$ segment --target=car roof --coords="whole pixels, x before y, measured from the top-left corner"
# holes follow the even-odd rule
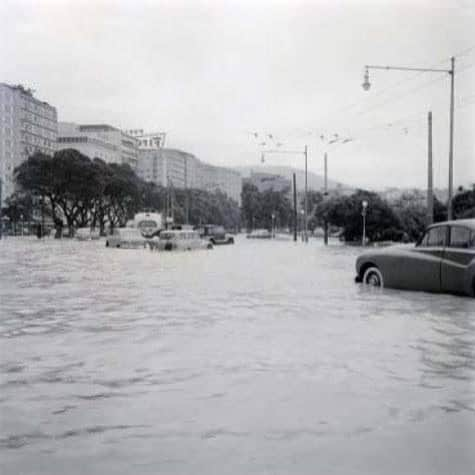
[[[446,225],[450,225],[451,226],[455,225],[459,225],[467,227],[473,230],[475,230],[475,219],[460,219],[458,220],[453,220],[435,223],[429,226],[428,229],[435,227]]]

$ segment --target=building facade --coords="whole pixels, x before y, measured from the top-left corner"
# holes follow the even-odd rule
[[[133,170],[137,170],[138,162],[138,143],[135,138],[116,128],[106,124],[79,124],[63,122],[59,122],[58,127],[58,133],[57,146],[58,150],[69,148],[73,148],[92,159],[99,158],[109,163],[129,164]]]
[[[239,172],[224,167],[212,166],[201,161],[193,155],[176,149],[159,148],[154,150],[140,149],[137,172],[142,179],[163,186],[170,184],[177,188],[195,188],[213,192],[219,190],[223,192],[240,204],[241,200],[242,179]]]
[[[162,132],[149,133],[145,133],[143,129],[130,129],[125,131],[125,133],[133,137],[137,140],[139,149],[144,150],[156,150],[165,147],[166,133]]]
[[[34,97],[33,91],[20,85],[11,85],[0,82],[0,176],[2,183],[1,205],[5,204],[4,200],[15,191],[14,169],[35,152],[41,152],[52,156],[56,149],[57,131],[58,125],[56,108]]]

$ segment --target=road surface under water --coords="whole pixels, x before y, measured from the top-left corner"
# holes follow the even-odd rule
[[[325,248],[320,242],[256,241],[239,238],[234,246],[222,246],[210,251],[168,253],[104,248],[104,242],[9,239],[0,242],[0,473],[5,474],[365,474],[474,474],[475,454],[475,300],[456,296],[364,288],[354,283],[354,260],[360,249],[333,244]]]

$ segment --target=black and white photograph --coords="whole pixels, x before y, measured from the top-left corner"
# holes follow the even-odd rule
[[[0,475],[474,475],[475,469],[475,0],[0,0]]]

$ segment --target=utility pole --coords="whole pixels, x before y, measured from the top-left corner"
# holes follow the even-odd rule
[[[184,181],[185,201],[185,224],[189,224],[189,198],[188,194],[187,173],[187,158],[185,155],[184,160]]]
[[[432,224],[433,220],[433,171],[432,148],[432,113],[430,110],[428,113],[428,173],[427,196],[427,225]]]
[[[453,188],[453,161],[454,121],[454,86],[455,64],[455,59],[453,56],[451,59],[451,68],[450,72],[451,78],[451,84],[450,107],[450,133],[449,156],[449,173],[448,206],[448,220],[451,220],[453,216],[452,208]]]
[[[307,170],[307,166],[308,148],[306,144],[305,146],[304,154],[305,156],[305,187],[304,208],[304,241],[308,243],[308,189]]]
[[[326,200],[328,193],[328,165],[327,154],[325,151],[324,158],[324,200]],[[326,219],[324,221],[324,244],[328,246],[328,223]]]
[[[296,173],[293,173],[293,226],[294,242],[298,241],[297,240],[297,199],[296,178]]]
[[[263,150],[261,153],[261,162],[265,162],[265,154],[273,153],[278,154],[303,154],[305,161],[305,185],[304,208],[303,212],[304,216],[304,224],[303,241],[308,243],[308,147],[306,144],[304,150]],[[295,173],[294,176],[294,206],[296,206],[296,196]],[[296,215],[295,217],[295,223],[297,223]]]
[[[447,204],[448,214],[448,221],[453,218],[452,206],[453,190],[453,160],[454,138],[454,89],[455,67],[455,57],[451,57],[451,65],[450,69],[415,68],[411,67],[382,66],[376,65],[365,65],[364,81],[362,85],[363,89],[367,91],[370,89],[371,85],[369,78],[369,69],[386,70],[409,71],[425,72],[444,73],[449,74],[451,78],[450,85],[450,104],[449,147],[448,194],[448,200]]]
[[[3,229],[2,203],[2,179],[0,176],[0,239],[2,239]]]

